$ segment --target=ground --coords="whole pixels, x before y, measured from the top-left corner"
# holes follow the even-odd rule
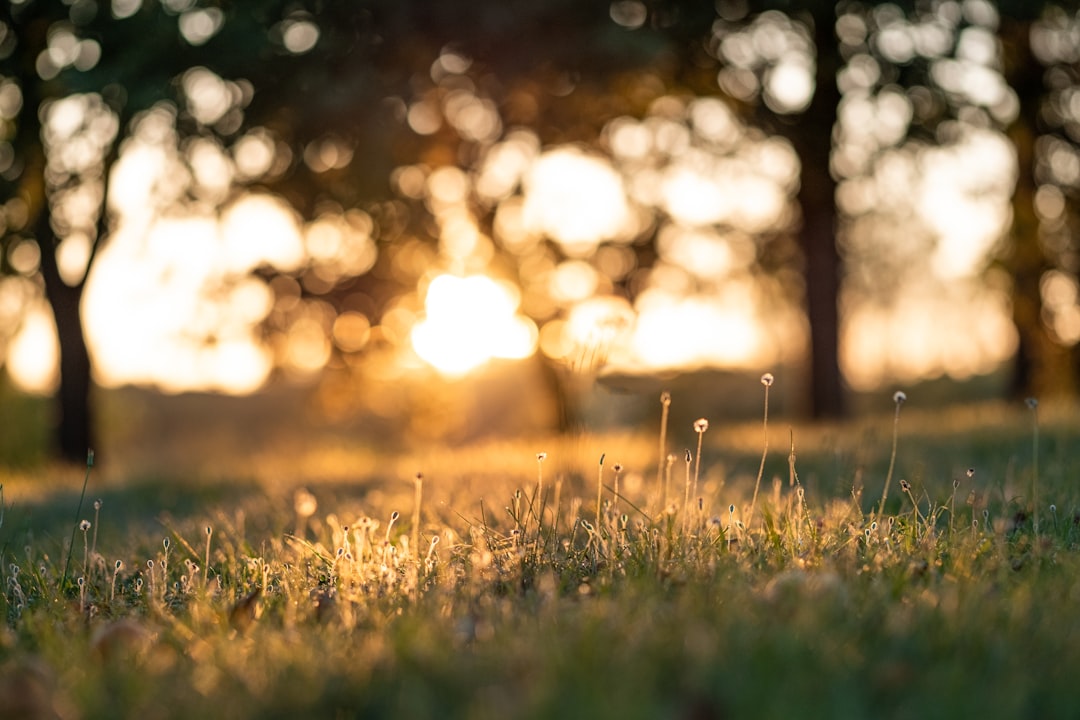
[[[566,435],[534,434],[451,443],[429,438],[366,443],[362,427],[304,422],[267,399],[231,418],[219,405],[200,424],[194,398],[175,399],[188,407],[104,403],[110,428],[91,469],[46,466],[31,458],[0,473],[3,490],[0,657],[0,717],[554,717],[1068,717],[1080,701],[1071,672],[1080,664],[1080,626],[1073,608],[1080,591],[1079,413],[1071,406],[1029,408],[1000,402],[925,410],[914,392],[897,417],[888,392],[879,413],[831,427],[790,423],[776,410],[768,422],[713,416],[701,439],[684,420],[670,424],[664,441],[674,460],[658,474],[660,412],[624,430],[579,427]],[[694,399],[676,391],[671,400],[681,419]]]

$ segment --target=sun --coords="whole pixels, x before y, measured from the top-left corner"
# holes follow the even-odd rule
[[[434,278],[428,286],[425,301],[425,316],[411,331],[412,346],[418,356],[441,373],[453,377],[467,374],[495,358],[520,359],[530,356],[536,349],[538,332],[534,322],[517,313],[520,301],[516,289],[485,275],[458,276],[443,274]]]

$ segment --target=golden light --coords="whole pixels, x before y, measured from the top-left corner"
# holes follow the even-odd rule
[[[161,219],[144,230],[138,219],[125,221],[102,248],[89,277],[83,305],[84,323],[97,381],[106,386],[142,382],[169,392],[205,389],[243,395],[257,390],[268,378],[274,363],[272,353],[260,340],[258,326],[274,306],[274,296],[264,282],[246,274],[264,262],[286,270],[297,267],[307,258],[298,220],[281,201],[269,196],[251,196],[233,205],[221,218],[194,214],[181,219]],[[304,326],[289,341],[287,364],[307,371],[325,364],[328,342],[322,329],[316,343]]]
[[[55,390],[58,380],[58,368],[59,350],[54,321],[44,300],[32,304],[23,318],[20,330],[7,348],[6,364],[8,372],[19,387],[28,392],[40,394],[46,394]]]
[[[923,378],[945,376],[960,380],[987,373],[1008,360],[1016,350],[1017,336],[1009,314],[1009,300],[1004,291],[986,287],[978,279],[952,283],[943,289],[934,284],[934,292],[908,292],[896,307],[882,308],[866,304],[850,304],[846,309],[841,338],[841,365],[848,382],[857,390],[872,389],[887,381],[914,381]]]
[[[1011,210],[1008,200],[1017,172],[1015,155],[1007,140],[999,134],[988,131],[972,130],[958,143],[949,147],[926,151],[921,154],[921,186],[915,206],[927,225],[938,234],[938,242],[930,263],[932,269],[939,278],[948,280],[978,274],[986,264],[988,256],[1011,220]]]
[[[284,200],[278,197],[264,194],[251,194],[233,205],[224,213],[221,221],[223,237],[225,241],[223,262],[217,269],[244,273],[263,263],[268,263],[281,270],[288,271],[298,269],[305,260],[304,246],[301,237],[299,218],[295,210]]]
[[[527,230],[546,234],[559,243],[567,254],[577,257],[590,256],[602,241],[619,237],[625,233],[632,220],[621,176],[602,158],[592,156],[572,147],[564,147],[544,153],[538,158],[525,178],[525,199],[523,209],[523,224]]]
[[[496,358],[517,359],[528,357],[536,350],[537,330],[532,321],[518,314],[519,298],[514,289],[487,276],[475,275],[464,277],[442,274],[433,279],[428,287],[424,303],[425,317],[413,327],[411,334],[412,345],[417,355],[444,375],[461,376]]]
[[[650,368],[668,368],[692,366],[748,366],[760,361],[765,353],[764,341],[750,296],[721,298],[717,297],[672,295],[657,289],[645,292],[637,301],[638,318],[633,340],[633,351],[642,364]]]
[[[591,370],[601,363],[608,363],[624,366],[633,363],[632,359],[627,357],[627,339],[632,331],[635,319],[633,308],[626,299],[610,295],[590,298],[574,305],[565,319],[556,319],[545,323],[540,335],[541,350],[546,356],[566,362],[579,369]]]

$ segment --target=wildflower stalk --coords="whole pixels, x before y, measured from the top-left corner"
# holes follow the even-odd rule
[[[761,481],[768,450],[768,402],[769,390],[774,380],[772,373],[764,373],[761,378],[761,382],[764,387],[764,416],[763,420],[764,440],[763,451],[755,484],[755,486],[748,518],[746,524],[748,531],[752,530],[754,514]]]
[[[619,482],[622,466],[620,463],[616,463],[613,467],[614,475],[613,500],[613,506],[617,515],[619,511],[620,494],[619,489]]]
[[[422,489],[422,482],[423,476],[421,472],[417,472],[414,481],[415,494],[412,523],[412,533],[411,543],[412,551],[418,555],[419,551],[419,540],[421,513]]]
[[[72,528],[71,538],[69,544],[68,552],[60,584],[61,589],[65,587],[70,567],[71,555],[74,547],[75,535],[79,527],[79,521],[89,479],[94,462],[94,454],[93,450],[88,450],[86,464],[86,471],[84,477],[84,481]]]
[[[537,482],[530,508],[533,513],[536,517],[537,527],[537,541],[535,545],[534,558],[537,563],[539,562],[544,548],[542,544],[543,517],[545,508],[543,492],[543,463],[547,456],[547,452],[538,452],[536,456],[538,468]]]
[[[667,455],[664,470],[664,481],[661,508],[661,512],[667,508],[670,487],[671,471],[676,456],[672,453]]]
[[[919,529],[920,523],[923,519],[918,507],[918,505],[911,491],[910,483],[906,480],[901,479],[900,483],[901,489],[907,495],[913,506],[915,533],[917,541],[920,535]]]
[[[1033,434],[1032,444],[1033,462],[1032,489],[1033,513],[1033,531],[1037,536],[1039,529],[1039,503],[1038,490],[1039,468],[1039,455],[1038,451],[1039,437],[1038,404],[1037,398],[1027,398],[1026,403],[1032,414]]]
[[[685,452],[686,478],[685,483],[683,513],[684,513],[682,527],[684,535],[687,529],[687,519],[689,512],[690,482],[691,484],[690,468],[692,460],[691,453],[688,448]]]
[[[895,459],[897,450],[898,432],[898,426],[901,408],[906,399],[906,394],[901,391],[897,391],[893,397],[895,405],[895,411],[893,428],[892,447],[889,466],[886,478],[881,501],[878,511],[878,516],[883,515],[885,506],[887,499],[895,464]]]
[[[599,461],[598,478],[597,504],[596,509],[596,521],[595,525],[596,531],[599,534],[601,526],[602,500],[602,483],[603,465],[605,457],[605,454],[601,454]]]
[[[660,395],[660,400],[662,408],[660,433],[659,438],[659,449],[657,473],[657,489],[661,489],[666,458],[667,454],[666,450],[667,440],[667,429],[669,414],[669,409],[671,402],[671,397],[669,392],[665,391]],[[666,502],[666,485],[663,492],[663,498],[662,507]]]
[[[698,436],[697,449],[697,455],[695,461],[692,498],[696,499],[698,496],[698,487],[702,444],[704,432],[707,431],[709,424],[707,418],[699,418],[694,424],[694,428]]]

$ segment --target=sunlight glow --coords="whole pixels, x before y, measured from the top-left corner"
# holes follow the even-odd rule
[[[20,330],[15,336],[6,350],[7,356],[6,361],[7,369],[14,382],[25,391],[38,394],[48,394],[56,389],[59,378],[58,371],[59,349],[54,321],[47,305],[42,300],[33,304],[23,318]]]
[[[712,365],[719,366],[748,365],[760,359],[763,351],[761,334],[758,328],[758,320],[749,306],[717,301],[714,297],[690,296],[673,296],[660,291],[648,291],[636,302],[639,314],[633,340],[633,352],[649,368],[667,368]]]
[[[227,265],[228,245],[210,218],[162,222],[145,240],[139,232],[119,232],[102,250],[90,276],[84,302],[86,331],[98,381],[109,387],[130,382],[153,384],[167,391],[208,389],[241,394],[253,391],[267,379],[271,368],[271,354],[256,343],[256,327],[270,310],[272,298],[262,282],[251,278],[232,283],[220,274]]]
[[[527,357],[535,351],[538,331],[532,321],[518,314],[519,297],[512,288],[484,275],[461,277],[444,274],[433,279],[428,287],[424,304],[426,317],[413,327],[411,337],[413,348],[422,359],[445,375],[460,376],[496,358],[517,359]]]
[[[857,390],[872,389],[887,381],[913,381],[923,378],[945,376],[960,380],[987,373],[1009,359],[1016,350],[1017,339],[1015,327],[1011,323],[1008,299],[1003,292],[990,292],[978,281],[954,282],[934,292],[910,292],[895,307],[881,308],[866,304],[853,305],[847,308],[842,334],[841,363],[847,381]]]
[[[530,230],[547,234],[561,245],[567,254],[577,257],[589,256],[602,241],[622,236],[631,220],[630,212],[621,177],[608,162],[571,147],[565,147],[545,153],[535,162],[525,180],[526,189],[523,216],[525,227]]]

